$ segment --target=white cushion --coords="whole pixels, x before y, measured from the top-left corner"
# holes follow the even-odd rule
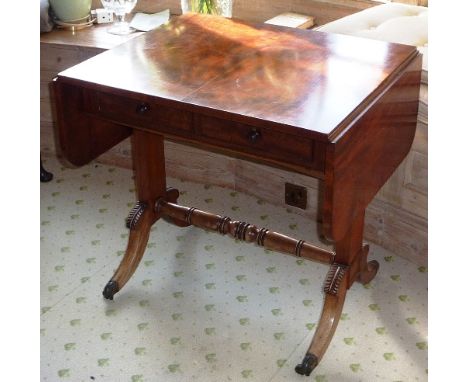
[[[428,65],[427,61],[428,37],[428,8],[424,7],[397,3],[389,3],[369,8],[364,10],[329,23],[316,29],[320,31],[350,35],[403,44],[416,46],[423,55],[423,70],[427,72]]]

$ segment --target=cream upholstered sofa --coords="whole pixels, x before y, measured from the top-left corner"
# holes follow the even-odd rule
[[[410,5],[398,3],[388,3],[382,5],[376,6],[342,18],[317,28],[319,30],[325,32],[344,34],[410,45],[417,46],[419,51],[423,54],[423,82],[427,83],[428,17],[428,7]]]

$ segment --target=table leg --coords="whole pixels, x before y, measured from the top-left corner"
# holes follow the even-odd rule
[[[323,356],[329,345],[334,334],[340,318],[345,299],[347,289],[346,286],[349,273],[349,268],[335,263],[330,267],[324,289],[325,297],[321,316],[318,323],[317,328],[311,343],[302,363],[296,366],[295,371],[299,374],[309,376],[312,371],[317,365]]]
[[[127,218],[127,226],[130,230],[126,252],[118,268],[103,290],[104,297],[112,300],[114,295],[123,287],[133,274],[138,266],[146,248],[150,232],[151,226],[159,219],[159,215],[154,211],[154,206],[157,199],[166,196],[166,182],[164,152],[164,140],[162,136],[152,133],[136,130],[132,133],[132,151],[135,179],[138,201],[136,205]],[[168,192],[173,198],[179,196],[172,192]]]
[[[359,281],[363,283],[369,283],[375,275],[378,269],[378,264],[375,260],[367,264],[367,257],[369,249],[368,245],[362,246],[364,222],[364,210],[355,220],[344,237],[339,241],[335,243],[335,262],[331,266],[327,276],[324,288],[325,297],[322,312],[313,338],[304,358],[302,363],[297,365],[295,369],[297,373],[308,376],[321,360],[327,349],[332,339],[341,316],[345,300],[347,289],[350,288],[354,281]]]

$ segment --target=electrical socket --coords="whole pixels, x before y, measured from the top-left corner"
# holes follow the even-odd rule
[[[92,17],[96,17],[96,22],[99,24],[108,23],[112,23],[113,21],[113,12],[102,8],[97,9],[93,10],[91,12]]]
[[[289,183],[285,183],[285,203],[288,205],[303,209],[305,210],[307,206],[307,188]]]

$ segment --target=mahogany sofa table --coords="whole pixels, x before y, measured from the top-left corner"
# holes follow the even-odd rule
[[[333,336],[340,317],[347,290],[356,281],[367,283],[377,274],[378,262],[367,260],[369,246],[362,243],[366,207],[407,154],[413,141],[416,126],[421,68],[421,58],[415,47],[340,35],[286,28],[263,24],[256,25],[218,17],[189,14],[172,20],[168,25],[143,35],[60,73],[54,82],[60,143],[65,158],[76,166],[84,165],[131,135],[133,161],[138,202],[126,220],[130,233],[126,255],[102,293],[110,300],[125,284],[137,268],[145,250],[151,226],[160,218],[165,218],[182,227],[194,225],[296,256],[331,264],[324,285],[324,306],[314,337],[303,361],[295,368],[298,373],[308,376],[322,358]],[[320,179],[323,191],[321,205],[322,235],[333,243],[333,251],[246,223],[177,204],[178,191],[165,186],[164,138],[278,167]]]

